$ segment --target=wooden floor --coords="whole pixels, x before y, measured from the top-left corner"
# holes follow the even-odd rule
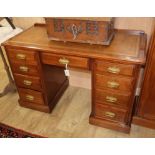
[[[94,126],[88,123],[88,118],[90,113],[91,93],[89,89],[74,87],[70,86],[66,91],[55,108],[53,112],[49,114],[25,108],[19,106],[18,101],[18,93],[10,93],[4,97],[0,98],[0,122],[4,123],[11,126],[36,134],[48,137],[155,137],[155,130],[150,129],[134,125],[132,126],[130,134],[126,134],[107,129]],[[1,59],[0,60],[0,90],[6,85],[8,81],[5,71],[4,71]]]

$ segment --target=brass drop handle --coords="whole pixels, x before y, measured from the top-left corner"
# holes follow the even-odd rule
[[[65,58],[60,58],[59,61],[59,63],[64,65],[69,64],[69,60]]]
[[[120,84],[118,82],[112,81],[108,81],[107,83],[107,87],[110,88],[118,88]]]
[[[26,95],[26,99],[30,101],[33,101],[34,100],[34,96],[30,95]]]
[[[107,111],[109,112],[105,112],[105,116],[108,117],[113,118],[117,115],[115,113],[111,112]]]
[[[21,66],[19,67],[20,71],[24,72],[28,72],[28,67],[25,66]]]
[[[110,96],[106,96],[106,101],[112,103],[116,103],[117,102],[117,98]]]
[[[120,72],[120,68],[119,68],[115,66],[111,67],[109,67],[108,66],[107,71],[114,74],[118,74]]]
[[[26,55],[22,54],[18,54],[17,53],[16,58],[22,60],[26,59]]]
[[[23,81],[24,85],[31,86],[32,85],[32,81],[26,80]]]

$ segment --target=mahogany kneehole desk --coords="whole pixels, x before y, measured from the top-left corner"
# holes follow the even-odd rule
[[[64,67],[67,62],[69,67],[71,67],[90,70],[92,74],[92,99],[91,112],[89,122],[92,124],[128,133],[130,129],[133,107],[135,97],[136,85],[138,80],[140,68],[145,62],[145,55],[146,37],[145,33],[139,31],[119,30],[115,30],[115,36],[110,46],[97,45],[63,42],[49,41],[45,27],[43,24],[35,24],[34,26],[9,40],[3,44],[5,48],[10,64],[18,91],[19,95],[19,102],[21,106],[45,112],[51,112],[55,105],[66,89],[69,84],[68,78],[64,74]]]

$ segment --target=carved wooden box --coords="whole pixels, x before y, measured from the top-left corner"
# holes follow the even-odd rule
[[[49,18],[45,18],[47,30],[47,33],[50,40],[63,41],[77,42],[94,44],[109,45],[114,35],[114,18],[106,17],[94,17],[89,18],[85,17],[73,18],[60,18],[62,17],[57,18],[47,17]]]

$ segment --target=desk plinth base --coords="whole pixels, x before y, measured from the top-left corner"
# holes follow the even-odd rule
[[[112,122],[113,121],[109,121],[102,119],[92,116],[90,116],[89,119],[89,123],[93,125],[100,126],[101,127],[110,129],[119,131],[120,132],[129,133],[130,131],[130,126],[124,124]]]
[[[37,105],[34,103],[27,102],[19,100],[18,103],[19,101],[20,106],[27,108],[28,108],[39,111],[49,113],[50,111],[50,110],[49,106],[43,105],[38,105],[37,103]]]

